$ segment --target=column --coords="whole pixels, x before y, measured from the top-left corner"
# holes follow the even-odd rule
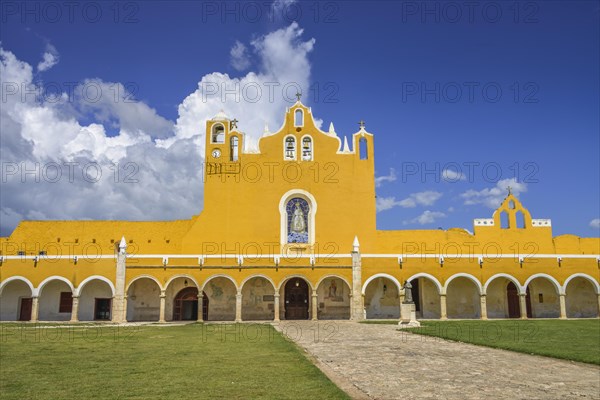
[[[39,298],[38,296],[34,296],[33,295],[32,300],[31,318],[30,321],[33,322],[38,322],[39,304]]]
[[[487,309],[486,294],[481,294],[480,297],[480,301],[481,317],[479,317],[483,320],[487,320]]]
[[[362,277],[361,260],[358,243],[356,237],[352,253],[352,285],[351,292],[352,290],[351,303],[351,320],[361,320],[365,319],[364,300],[362,293]]]
[[[600,317],[600,292],[598,295],[598,312],[597,317]]]
[[[78,316],[79,300],[79,296],[77,296],[73,295],[72,300],[72,309],[70,322],[78,322]]]
[[[311,304],[312,308],[312,320],[315,321],[318,319],[318,297],[317,290],[313,290],[312,293],[312,300]]]
[[[126,258],[126,252],[127,244],[125,239],[123,236],[119,245],[119,251],[117,257],[115,287],[115,292],[112,301],[112,322],[123,322],[124,320],[123,316],[126,312],[124,308],[125,284]]]
[[[201,291],[199,291],[197,301],[198,306],[197,321],[200,322],[204,322],[203,317],[203,292]]]
[[[566,298],[565,294],[559,294],[560,310],[560,319],[565,319],[567,318],[566,307]]]
[[[280,295],[279,293],[275,293],[274,296],[274,322],[280,322]]]
[[[521,293],[519,294],[520,302],[520,314],[521,314],[520,318],[523,319],[527,319],[527,310],[526,299],[526,295],[525,293]]]
[[[123,309],[122,320],[123,322],[127,322],[127,308],[128,296],[126,295],[124,296],[123,297]]]
[[[242,320],[242,295],[241,291],[238,291],[236,295],[236,307],[235,322],[241,322]]]
[[[165,322],[165,318],[166,298],[166,292],[163,290],[161,290],[160,295],[159,317],[159,323],[163,323]]]
[[[447,294],[440,294],[440,319],[442,320],[446,320],[447,318],[446,296],[446,295]]]

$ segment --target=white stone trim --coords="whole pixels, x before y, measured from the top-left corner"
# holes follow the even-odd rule
[[[311,245],[315,243],[315,234],[316,230],[315,225],[317,209],[317,201],[311,193],[302,189],[292,189],[285,193],[280,199],[279,207],[280,215],[280,236],[281,254],[284,255],[284,246],[287,245],[287,218],[286,205],[290,198],[295,196],[304,197],[308,200],[310,209],[308,221],[309,223],[309,230],[308,232],[309,236],[308,244]]]
[[[240,292],[241,288],[242,287],[239,287],[236,281],[231,276],[224,274],[217,274],[209,276],[205,281],[204,281],[202,286],[201,287],[201,291],[204,291],[205,288],[208,283],[209,282],[214,279],[219,278],[223,278],[227,279],[233,283],[234,287],[236,290],[236,292]]]
[[[26,278],[21,276],[13,276],[3,280],[0,284],[0,295],[7,284],[13,281],[21,281],[25,283],[30,289],[32,296],[33,297],[37,296],[37,291],[34,287],[32,283]]]
[[[474,226],[493,226],[495,225],[494,220],[493,218],[480,218],[478,219],[474,219]]]
[[[481,283],[476,277],[470,274],[464,273],[456,273],[448,278],[445,282],[443,289],[443,293],[441,294],[446,294],[450,283],[455,279],[461,277],[467,278],[467,279],[471,280],[475,284],[478,289],[480,295],[484,293],[483,290]]]
[[[568,284],[572,279],[580,277],[585,279],[589,281],[594,286],[596,293],[600,295],[600,285],[592,276],[582,273],[575,273],[568,277],[565,281],[563,285],[563,291],[566,295],[566,289]]]
[[[300,162],[305,161],[305,162],[314,161],[315,155],[315,142],[313,138],[310,134],[305,134],[301,137],[299,147],[300,150],[299,153],[299,160]],[[310,138],[311,144],[310,146],[311,150],[311,157],[309,160],[305,160],[302,153],[303,149],[303,142],[306,137]]]
[[[554,285],[557,292],[557,294],[562,295],[564,294],[563,288],[555,278],[547,274],[543,273],[536,273],[538,274],[531,275],[525,282],[523,286],[523,292],[526,292],[526,290],[531,281],[532,281],[537,278],[545,278],[551,281]]]
[[[143,274],[138,276],[137,276],[130,281],[127,286],[125,290],[125,293],[127,293],[129,289],[132,285],[134,283],[138,280],[146,278],[151,280],[155,282],[158,286],[161,291],[165,290],[167,288],[163,288],[161,284],[157,278],[151,275],[147,274]]]
[[[402,291],[402,286],[396,278],[388,274],[384,273],[378,273],[369,277],[364,283],[362,287],[361,292],[364,296],[367,287],[369,283],[375,279],[380,278],[385,278],[391,280],[397,287],[400,293],[401,289]]]
[[[427,273],[422,272],[413,275],[406,280],[409,282],[415,279],[422,278],[426,278],[433,282],[437,288],[438,290],[438,294],[442,294],[443,290],[443,286],[439,281],[439,280],[432,275]]]
[[[86,284],[94,280],[99,280],[108,284],[111,290],[113,298],[115,295],[116,291],[113,282],[111,281],[107,278],[103,276],[97,275],[93,275],[89,277],[88,277],[82,281],[74,291],[73,294],[75,296],[79,296]]]
[[[52,276],[45,279],[38,285],[37,290],[38,296],[40,295],[44,286],[51,281],[56,280],[61,281],[67,284],[71,290],[73,294],[75,289],[71,281],[64,277],[60,276]]]
[[[283,137],[283,159],[284,163],[285,161],[289,162],[298,161],[298,142],[297,138],[293,135],[292,134],[288,134]],[[294,158],[292,159],[286,157],[286,144],[287,138],[291,138],[290,137],[294,139]]]
[[[518,280],[518,279],[511,275],[504,273],[497,273],[489,278],[485,283],[483,286],[483,294],[487,294],[487,289],[489,285],[490,285],[492,281],[498,278],[505,278],[509,280],[515,284],[519,291],[519,294],[523,294],[526,292],[523,290],[523,286]]]
[[[531,222],[532,227],[551,227],[551,219],[532,219]]]

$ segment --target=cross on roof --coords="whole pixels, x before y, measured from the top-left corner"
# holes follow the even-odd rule
[[[233,119],[231,122],[231,129],[236,128],[237,128],[237,123],[240,122],[236,119]]]
[[[302,94],[303,93],[297,92],[295,96],[296,96],[298,101],[300,101]]]
[[[508,194],[511,195],[512,193],[512,191],[510,190],[512,190],[511,186],[507,186]]]
[[[362,121],[358,121],[360,122],[358,123],[361,129],[365,128],[365,122],[364,120],[360,120]]]

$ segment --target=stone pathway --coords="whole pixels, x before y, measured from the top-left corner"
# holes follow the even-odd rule
[[[339,386],[356,399],[554,399],[600,399],[600,367],[596,366],[449,341],[397,331],[394,325],[361,324],[348,321],[288,321],[275,324],[276,328],[303,347],[319,367]]]

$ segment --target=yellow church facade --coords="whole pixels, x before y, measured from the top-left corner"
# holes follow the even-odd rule
[[[472,233],[464,229],[377,231],[373,135],[365,130],[364,123],[348,144],[337,136],[332,125],[327,132],[316,127],[311,110],[299,101],[287,110],[282,127],[276,133],[266,130],[255,151],[245,151],[245,135],[237,129],[237,121],[221,113],[206,123],[206,153],[204,169],[204,207],[201,213],[186,220],[151,222],[111,221],[22,221],[10,236],[1,238],[0,271],[0,321],[27,321],[241,321],[299,319],[400,319],[408,281],[418,319],[476,318],[553,318],[598,317],[600,306],[600,239],[564,235],[553,237],[550,219],[535,219],[511,192],[490,218],[475,219]]]

